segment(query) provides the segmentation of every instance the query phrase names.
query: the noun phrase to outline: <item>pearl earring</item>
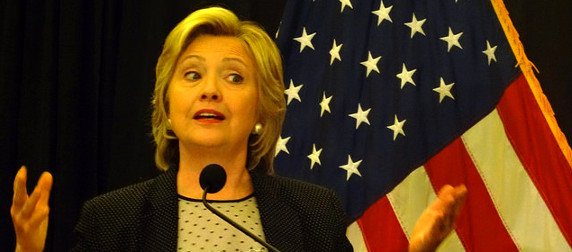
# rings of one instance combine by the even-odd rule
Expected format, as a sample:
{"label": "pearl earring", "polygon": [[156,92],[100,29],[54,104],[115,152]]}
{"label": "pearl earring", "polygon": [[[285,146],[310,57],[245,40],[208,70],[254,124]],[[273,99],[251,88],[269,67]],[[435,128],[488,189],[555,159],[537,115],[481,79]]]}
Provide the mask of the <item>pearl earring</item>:
{"label": "pearl earring", "polygon": [[262,132],[263,128],[262,124],[260,123],[256,123],[253,130],[252,134],[257,135],[258,135]]}

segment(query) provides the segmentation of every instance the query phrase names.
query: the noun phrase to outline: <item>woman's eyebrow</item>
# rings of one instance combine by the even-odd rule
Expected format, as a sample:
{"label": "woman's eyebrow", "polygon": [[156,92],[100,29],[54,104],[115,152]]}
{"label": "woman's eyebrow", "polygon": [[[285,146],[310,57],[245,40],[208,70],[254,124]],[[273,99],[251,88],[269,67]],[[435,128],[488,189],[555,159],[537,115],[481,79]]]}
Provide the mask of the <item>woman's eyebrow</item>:
{"label": "woman's eyebrow", "polygon": [[246,67],[247,66],[246,62],[241,59],[237,57],[225,57],[227,58],[223,58],[223,62],[226,63],[232,62],[236,62]]}
{"label": "woman's eyebrow", "polygon": [[195,59],[202,62],[203,62],[207,60],[203,57],[198,55],[188,55],[184,57],[180,60],[180,62],[184,62],[188,60]]}

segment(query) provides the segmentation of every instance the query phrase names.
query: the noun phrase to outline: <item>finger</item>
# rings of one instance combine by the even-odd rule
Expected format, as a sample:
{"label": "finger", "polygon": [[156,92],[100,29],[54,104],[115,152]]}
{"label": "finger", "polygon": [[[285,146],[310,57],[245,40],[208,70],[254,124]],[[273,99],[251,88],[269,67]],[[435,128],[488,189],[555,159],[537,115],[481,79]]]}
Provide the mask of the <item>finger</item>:
{"label": "finger", "polygon": [[[35,209],[33,214],[31,216],[29,222],[30,220],[30,226],[35,227],[39,226],[42,222],[47,220],[49,214],[49,210],[50,210],[48,205],[40,205],[38,204]],[[41,192],[40,198],[44,197],[46,196],[42,195],[46,193],[42,192]]]}
{"label": "finger", "polygon": [[454,201],[454,197],[455,193],[456,192],[454,187],[448,184],[442,187],[438,193],[438,198],[445,201]]}
{"label": "finger", "polygon": [[34,211],[39,200],[41,195],[41,190],[40,190],[36,187],[24,205],[21,212],[21,217],[25,219],[31,218],[30,217]]}
{"label": "finger", "polygon": [[440,230],[447,233],[454,228],[454,223],[458,215],[461,206],[466,196],[466,188],[464,185],[453,187],[450,185],[444,185],[440,190],[438,194],[438,198],[437,203],[434,209],[442,214]]}
{"label": "finger", "polygon": [[444,214],[444,223],[454,229],[454,223],[460,212],[461,207],[464,202],[466,198],[467,193],[467,189],[465,185],[460,185],[455,187],[449,187],[441,196],[443,200],[447,201],[444,210],[443,208]]}
{"label": "finger", "polygon": [[27,171],[25,166],[22,166],[17,173],[14,180],[14,184],[13,189],[14,191],[12,207],[17,211],[21,209],[28,198],[26,186],[27,175]]}
{"label": "finger", "polygon": [[465,185],[460,185],[456,187],[455,188],[455,197],[454,195],[455,200],[453,208],[454,208],[455,216],[456,217],[460,211],[462,206],[464,203],[467,197],[468,191]]}
{"label": "finger", "polygon": [[467,195],[468,191],[468,190],[464,184],[462,184],[460,185],[455,187],[455,198],[457,198],[459,200],[464,201]]}
{"label": "finger", "polygon": [[429,207],[431,209],[438,212],[444,212],[444,209],[450,208],[452,204],[453,205],[454,201],[454,197],[452,195],[454,192],[454,188],[450,185],[447,184],[442,187],[441,188],[437,194],[437,197]]}
{"label": "finger", "polygon": [[40,177],[36,186],[41,192],[38,204],[42,207],[47,206],[49,201],[50,193],[53,183],[53,179],[52,175],[48,172],[44,172]]}

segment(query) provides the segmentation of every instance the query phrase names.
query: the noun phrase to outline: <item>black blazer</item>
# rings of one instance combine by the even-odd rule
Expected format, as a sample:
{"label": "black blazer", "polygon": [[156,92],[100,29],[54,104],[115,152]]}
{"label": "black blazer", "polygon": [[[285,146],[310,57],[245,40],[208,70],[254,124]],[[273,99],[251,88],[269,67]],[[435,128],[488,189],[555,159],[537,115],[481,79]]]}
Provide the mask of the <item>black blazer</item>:
{"label": "black blazer", "polygon": [[[176,251],[178,228],[178,198],[176,186],[177,169],[171,169],[153,179],[99,196],[85,203],[74,232],[77,238],[76,251]],[[340,201],[332,191],[309,183],[286,178],[270,176],[254,171],[251,176],[266,241],[282,251],[353,251],[345,233],[348,223]]]}

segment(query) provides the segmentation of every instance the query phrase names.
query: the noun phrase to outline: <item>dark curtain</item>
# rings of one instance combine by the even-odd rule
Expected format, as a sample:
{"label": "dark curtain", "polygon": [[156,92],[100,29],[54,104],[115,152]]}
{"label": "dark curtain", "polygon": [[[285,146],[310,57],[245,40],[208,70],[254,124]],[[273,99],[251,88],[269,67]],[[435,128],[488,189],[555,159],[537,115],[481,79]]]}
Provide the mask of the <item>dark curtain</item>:
{"label": "dark curtain", "polygon": [[[12,195],[12,182],[17,169],[24,164],[28,166],[28,187],[31,191],[41,172],[48,169],[55,177],[50,203],[51,207],[50,224],[47,241],[47,251],[67,251],[73,244],[72,230],[84,201],[97,195],[123,186],[148,179],[159,173],[154,166],[154,147],[150,133],[150,102],[154,81],[154,67],[164,39],[171,28],[186,15],[197,8],[217,4],[231,9],[241,17],[260,22],[272,36],[279,25],[285,0],[275,1],[254,0],[246,1],[169,1],[111,0],[91,1],[41,0],[5,0],[0,3],[0,167],[2,171],[0,175],[0,248],[11,250],[14,245],[14,234],[9,214]],[[572,41],[569,29],[572,25],[572,19],[567,12],[572,5],[569,1],[525,1],[512,0],[505,1],[530,58],[540,70],[539,79],[554,108],[561,127],[570,141],[572,134],[572,112],[570,64]]]}

